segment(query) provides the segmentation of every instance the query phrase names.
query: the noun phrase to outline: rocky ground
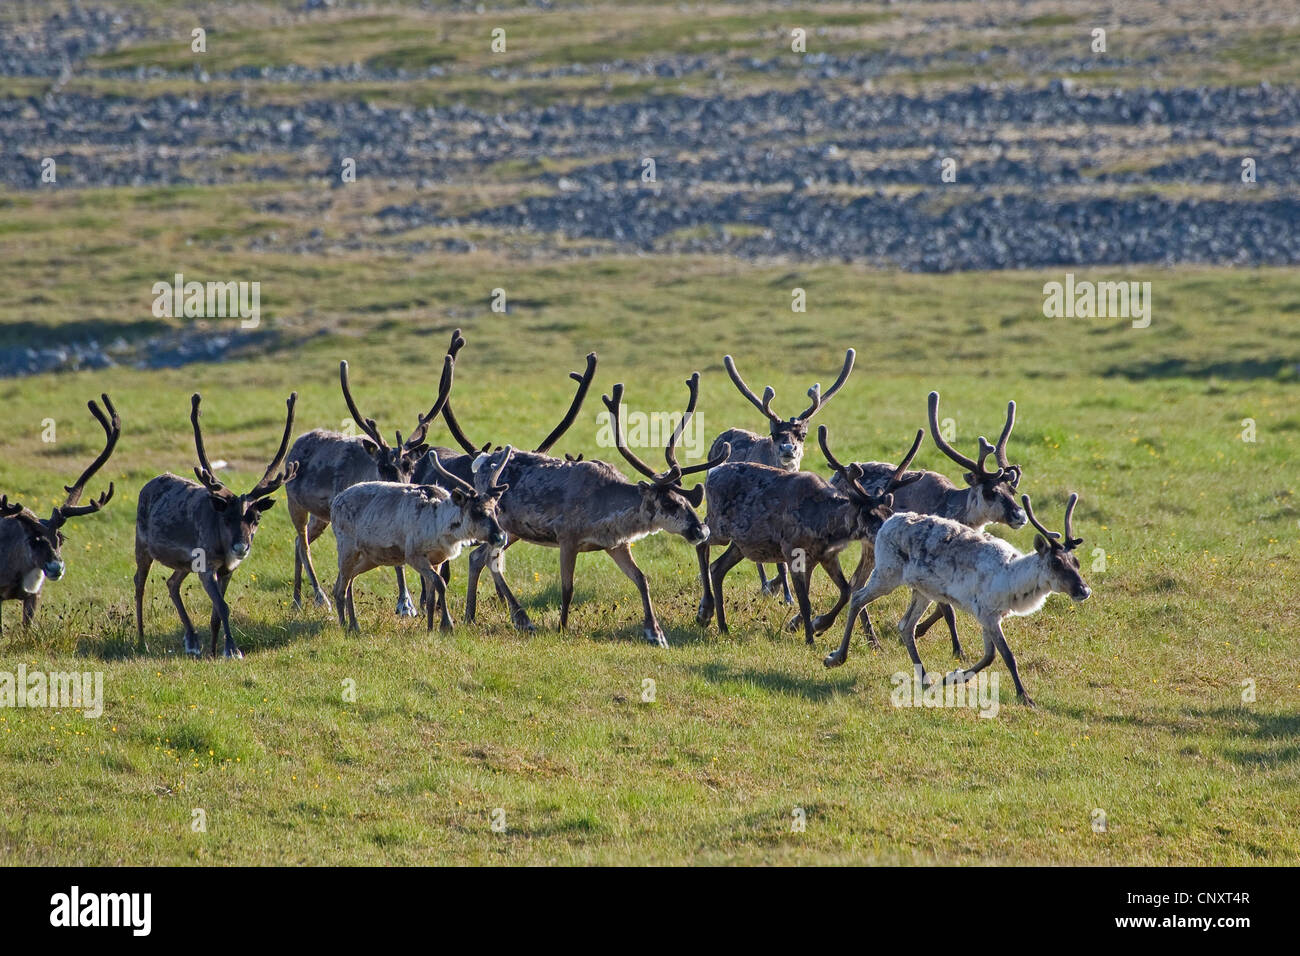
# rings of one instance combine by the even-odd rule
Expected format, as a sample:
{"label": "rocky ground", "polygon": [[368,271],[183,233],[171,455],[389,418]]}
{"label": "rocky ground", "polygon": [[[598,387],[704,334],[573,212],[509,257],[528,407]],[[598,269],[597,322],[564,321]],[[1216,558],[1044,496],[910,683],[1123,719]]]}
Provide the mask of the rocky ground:
{"label": "rocky ground", "polygon": [[[186,71],[170,60],[126,66],[106,54],[181,35],[178,22],[151,20],[136,12],[73,5],[61,14],[27,19],[0,36],[0,78],[52,78],[45,87],[0,97],[0,136],[17,158],[0,166],[0,186],[16,190],[262,183],[339,185],[342,160],[355,159],[358,177],[390,184],[401,196],[380,210],[374,231],[359,230],[342,244],[352,249],[385,244],[456,255],[486,242],[530,254],[579,255],[614,250],[847,259],[923,271],[1143,263],[1287,264],[1300,261],[1294,181],[1300,142],[1300,86],[1263,81],[1193,85],[1150,80],[1216,50],[1239,51],[1242,40],[1200,29],[1148,33],[1105,58],[1087,53],[1087,16],[1028,20],[1055,26],[1024,41],[931,43],[925,29],[902,30],[909,12],[880,22],[903,39],[866,50],[756,56],[750,50],[652,51],[639,58],[514,61],[508,66],[435,62],[396,68],[384,54],[360,62],[230,63],[214,57]],[[698,80],[683,92],[576,96],[564,101],[497,109],[457,103],[415,106],[372,91],[409,92],[412,84],[477,82],[487,87],[605,75],[622,84],[646,77]],[[312,233],[288,239],[249,238],[250,244],[309,254],[339,240]],[[448,203],[449,192],[507,183],[489,198]],[[987,26],[998,14],[959,4],[969,30]],[[905,83],[903,79],[956,70],[949,82]],[[942,24],[945,10],[918,6],[925,24]],[[1136,2],[1128,17],[1142,23],[1156,7]],[[42,182],[44,159],[56,162],[57,183]],[[1254,162],[1257,183],[1241,181],[1246,159]],[[296,88],[288,102],[266,91]],[[653,182],[643,175],[647,158],[655,162]],[[440,229],[438,240],[406,233]]]}

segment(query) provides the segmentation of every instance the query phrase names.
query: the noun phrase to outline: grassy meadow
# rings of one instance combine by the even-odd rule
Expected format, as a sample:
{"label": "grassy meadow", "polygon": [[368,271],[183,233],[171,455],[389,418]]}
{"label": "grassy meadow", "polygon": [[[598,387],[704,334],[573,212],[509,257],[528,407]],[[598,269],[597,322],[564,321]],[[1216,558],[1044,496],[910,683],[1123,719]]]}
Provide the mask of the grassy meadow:
{"label": "grassy meadow", "polygon": [[[0,670],[103,670],[106,713],[11,709],[0,713],[0,859],[10,863],[1150,863],[1300,863],[1296,566],[1300,279],[1287,270],[1143,269],[1153,288],[1153,323],[1043,318],[1041,286],[1059,273],[912,275],[840,265],[787,266],[650,256],[530,263],[477,254],[443,258],[372,254],[317,263],[230,248],[216,274],[261,275],[276,339],[238,360],[157,371],[122,368],[0,381],[7,422],[0,488],[42,511],[100,446],[84,401],[107,390],[123,415],[124,438],[96,485],[114,479],[118,493],[103,513],[70,524],[66,579],[47,584],[36,628],[23,634],[17,604],[5,604]],[[1019,707],[1002,664],[1001,712],[992,720],[967,709],[894,709],[889,675],[908,669],[901,644],[873,653],[859,640],[847,666],[827,672],[820,659],[837,632],[810,649],[782,627],[788,610],[758,592],[751,565],[728,577],[731,635],[697,629],[694,555],[682,540],[661,534],[635,545],[672,649],[642,643],[636,590],[603,554],[580,557],[571,630],[558,634],[557,553],[523,544],[510,550],[506,573],[540,630],[519,635],[486,586],[478,622],[447,636],[394,616],[392,573],[377,570],[357,582],[362,636],[345,635],[322,609],[291,609],[292,535],[282,502],[270,512],[230,590],[243,662],[183,659],[180,628],[157,565],[146,598],[147,653],[136,650],[130,605],[135,492],[151,475],[193,467],[187,396],[203,391],[208,452],[231,463],[228,484],[252,485],[277,441],[287,392],[300,392],[297,431],[343,422],[336,362],[348,358],[358,399],[386,430],[407,429],[431,395],[451,327],[466,331],[455,391],[458,415],[474,440],[536,444],[563,412],[586,351],[600,353],[595,390],[623,380],[632,410],[679,410],[688,373],[700,369],[703,440],[728,426],[760,424],[720,367],[729,350],[751,383],[777,388],[777,409],[792,415],[811,381],[828,382],[848,345],[860,354],[853,378],[822,415],[841,457],[896,457],[925,418],[925,392],[937,387],[963,447],[999,429],[1008,397],[1021,407],[1011,447],[1042,520],[1057,526],[1069,490],[1082,495],[1076,519],[1094,598],[1079,606],[1055,595],[1035,618],[1011,620],[1006,631],[1038,709]],[[150,237],[129,235],[48,265],[58,284],[37,283],[21,260],[39,254],[42,233],[0,235],[0,300],[49,313],[48,340],[68,334],[52,315],[117,315],[125,327],[148,321]],[[595,393],[558,450],[621,461],[596,444]],[[81,214],[71,200],[42,225],[67,250]],[[931,670],[951,666],[938,630],[921,643]],[[335,577],[331,534],[313,548],[324,582]],[[185,600],[202,628],[209,604],[191,577]],[[917,463],[954,473],[928,440]],[[463,610],[464,559],[453,572],[454,614]],[[876,614],[888,626],[906,603],[898,592]],[[491,312],[489,289],[505,287],[510,310]],[[807,290],[807,313],[790,311],[792,288]],[[968,647],[979,647],[972,621],[958,617]],[[40,440],[45,418],[57,422],[57,442]],[[194,809],[205,810],[207,832],[191,830]],[[815,600],[829,603],[830,584],[818,576]],[[1001,529],[1023,548],[1033,535]],[[805,464],[826,471],[814,446]]]}

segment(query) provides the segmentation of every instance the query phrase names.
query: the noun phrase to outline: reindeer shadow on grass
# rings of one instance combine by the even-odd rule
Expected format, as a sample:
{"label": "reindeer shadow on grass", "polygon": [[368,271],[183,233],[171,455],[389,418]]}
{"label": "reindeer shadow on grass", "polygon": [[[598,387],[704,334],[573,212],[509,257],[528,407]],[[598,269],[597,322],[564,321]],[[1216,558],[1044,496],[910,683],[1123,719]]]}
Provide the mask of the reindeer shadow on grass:
{"label": "reindeer shadow on grass", "polygon": [[733,667],[722,663],[711,662],[691,668],[694,672],[712,684],[739,683],[754,685],[770,693],[801,698],[820,703],[852,691],[857,681],[855,676],[844,674],[828,676],[823,673],[807,677],[784,671]]}

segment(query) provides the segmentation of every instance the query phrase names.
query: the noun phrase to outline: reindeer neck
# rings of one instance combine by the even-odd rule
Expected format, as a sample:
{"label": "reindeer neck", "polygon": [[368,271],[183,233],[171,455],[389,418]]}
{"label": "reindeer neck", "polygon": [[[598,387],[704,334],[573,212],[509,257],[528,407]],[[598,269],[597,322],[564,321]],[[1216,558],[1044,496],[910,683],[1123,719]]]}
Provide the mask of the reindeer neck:
{"label": "reindeer neck", "polygon": [[1036,609],[1051,592],[1051,580],[1047,566],[1047,559],[1035,550],[1015,558],[1008,563],[1007,568],[1008,577],[1007,581],[1012,610]]}

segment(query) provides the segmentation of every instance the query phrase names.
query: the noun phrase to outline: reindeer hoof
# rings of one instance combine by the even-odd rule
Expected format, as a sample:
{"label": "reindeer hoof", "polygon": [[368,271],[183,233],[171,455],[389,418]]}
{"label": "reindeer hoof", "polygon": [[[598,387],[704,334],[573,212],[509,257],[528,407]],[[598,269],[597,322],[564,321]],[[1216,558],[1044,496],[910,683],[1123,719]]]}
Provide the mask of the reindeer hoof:
{"label": "reindeer hoof", "polygon": [[707,627],[713,615],[714,609],[712,604],[707,604],[702,601],[697,610],[696,623],[702,627]]}
{"label": "reindeer hoof", "polygon": [[665,649],[669,647],[668,643],[662,629],[657,626],[653,628],[647,626],[644,630],[644,635],[647,642]]}
{"label": "reindeer hoof", "polygon": [[[323,592],[318,592],[315,596],[314,602],[316,606],[329,611],[332,607],[330,600]],[[297,608],[301,609],[302,605],[299,603]]]}
{"label": "reindeer hoof", "polygon": [[803,621],[801,614],[797,614],[785,623],[785,629],[792,632],[801,629]]}
{"label": "reindeer hoof", "polygon": [[243,659],[244,657],[243,653],[236,647],[229,647],[225,649],[224,655],[226,658],[239,659]]}
{"label": "reindeer hoof", "polygon": [[812,622],[813,633],[816,635],[821,635],[834,623],[834,619],[830,618],[826,615],[818,615]]}
{"label": "reindeer hoof", "polygon": [[1037,706],[1033,700],[1026,694],[1020,694],[1020,703],[1027,708],[1032,710],[1037,709]]}
{"label": "reindeer hoof", "polygon": [[823,661],[824,666],[828,668],[832,668],[840,666],[845,663],[846,655],[842,654],[837,650],[827,655]]}
{"label": "reindeer hoof", "polygon": [[518,631],[530,634],[535,633],[537,629],[536,626],[532,622],[525,618],[526,619],[514,621],[514,625]]}
{"label": "reindeer hoof", "polygon": [[416,608],[408,596],[397,603],[395,613],[400,617],[413,617],[417,616]]}

